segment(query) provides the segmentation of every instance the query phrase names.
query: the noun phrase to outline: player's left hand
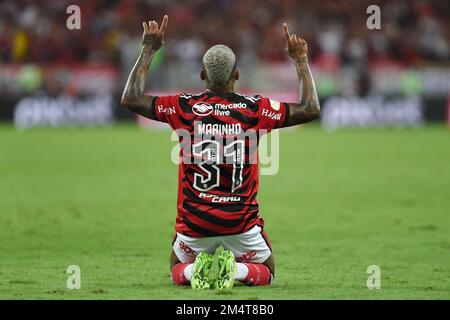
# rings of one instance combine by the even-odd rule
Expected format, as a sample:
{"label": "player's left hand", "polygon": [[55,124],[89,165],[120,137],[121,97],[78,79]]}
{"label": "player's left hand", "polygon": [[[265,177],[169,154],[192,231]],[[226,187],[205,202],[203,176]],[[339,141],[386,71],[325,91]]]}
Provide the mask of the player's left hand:
{"label": "player's left hand", "polygon": [[151,49],[157,51],[164,43],[164,37],[168,22],[168,16],[164,15],[162,23],[159,29],[158,23],[154,20],[147,23],[143,21],[143,27],[144,29],[142,42],[144,46],[147,46]]}

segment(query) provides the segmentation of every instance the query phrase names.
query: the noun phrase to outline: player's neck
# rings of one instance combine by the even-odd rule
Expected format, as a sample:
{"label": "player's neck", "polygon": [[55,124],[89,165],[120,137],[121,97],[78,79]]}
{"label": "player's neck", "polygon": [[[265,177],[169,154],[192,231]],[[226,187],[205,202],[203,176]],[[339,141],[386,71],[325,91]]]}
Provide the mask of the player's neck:
{"label": "player's neck", "polygon": [[211,93],[223,94],[226,93],[233,93],[234,91],[234,87],[228,87],[230,88],[220,89],[212,89],[208,88],[207,87],[206,92]]}

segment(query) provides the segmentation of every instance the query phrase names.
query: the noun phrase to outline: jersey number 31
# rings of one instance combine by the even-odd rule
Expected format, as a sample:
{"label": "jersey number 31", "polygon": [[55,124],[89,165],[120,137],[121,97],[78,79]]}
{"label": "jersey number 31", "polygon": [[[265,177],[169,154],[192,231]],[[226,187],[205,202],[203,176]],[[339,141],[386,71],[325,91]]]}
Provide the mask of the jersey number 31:
{"label": "jersey number 31", "polygon": [[198,165],[205,174],[194,173],[194,188],[200,191],[205,192],[214,188],[220,186],[220,169],[217,165],[224,159],[226,164],[233,164],[233,170],[231,180],[232,181],[231,192],[232,193],[242,185],[242,173],[244,161],[244,154],[245,150],[244,141],[237,140],[230,143],[223,148],[223,156],[222,158],[220,144],[218,141],[210,140],[204,140],[193,145],[192,150],[194,157],[200,157],[203,161]]}

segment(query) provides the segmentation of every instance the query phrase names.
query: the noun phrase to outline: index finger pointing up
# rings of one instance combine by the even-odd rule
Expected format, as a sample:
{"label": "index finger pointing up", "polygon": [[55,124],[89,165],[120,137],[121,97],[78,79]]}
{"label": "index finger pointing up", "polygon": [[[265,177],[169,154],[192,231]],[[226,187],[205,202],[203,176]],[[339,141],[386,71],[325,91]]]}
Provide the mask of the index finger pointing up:
{"label": "index finger pointing up", "polygon": [[163,20],[161,24],[161,26],[160,30],[163,32],[165,32],[166,28],[167,28],[168,20],[168,16],[166,15],[164,15]]}
{"label": "index finger pointing up", "polygon": [[286,41],[289,41],[290,37],[290,33],[289,32],[287,23],[283,23],[283,30],[285,37]]}

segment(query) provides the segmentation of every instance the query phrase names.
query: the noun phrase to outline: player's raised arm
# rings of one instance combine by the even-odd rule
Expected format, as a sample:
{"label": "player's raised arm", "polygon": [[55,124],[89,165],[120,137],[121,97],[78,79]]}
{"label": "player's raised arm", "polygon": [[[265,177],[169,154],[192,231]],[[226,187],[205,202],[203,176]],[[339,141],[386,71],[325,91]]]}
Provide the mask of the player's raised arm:
{"label": "player's raised arm", "polygon": [[286,126],[291,126],[303,123],[306,123],[316,119],[320,116],[320,107],[315,85],[310,68],[309,67],[307,56],[307,43],[301,38],[294,34],[290,34],[287,24],[283,23],[283,29],[286,45],[286,50],[290,57],[294,60],[300,85],[299,89],[301,98],[299,103],[289,103],[289,117],[285,125]]}
{"label": "player's raised arm", "polygon": [[130,74],[121,98],[121,105],[136,113],[151,119],[155,119],[155,116],[151,106],[152,106],[153,98],[152,96],[144,95],[145,81],[148,74],[150,65],[156,51],[161,48],[164,42],[164,37],[168,22],[168,16],[165,14],[160,28],[156,21],[143,22],[143,29],[144,27],[142,42],[143,45],[142,50]]}

